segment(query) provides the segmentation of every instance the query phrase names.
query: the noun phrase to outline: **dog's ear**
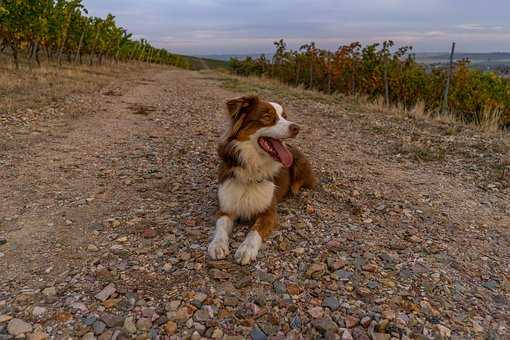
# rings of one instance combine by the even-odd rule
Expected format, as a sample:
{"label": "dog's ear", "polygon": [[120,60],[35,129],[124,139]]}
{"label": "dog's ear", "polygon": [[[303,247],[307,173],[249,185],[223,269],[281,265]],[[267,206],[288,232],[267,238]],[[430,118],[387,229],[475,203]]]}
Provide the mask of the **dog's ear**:
{"label": "dog's ear", "polygon": [[259,97],[254,95],[249,96],[245,96],[228,100],[227,103],[226,102],[229,115],[234,122],[240,117],[241,113],[249,112],[249,110],[257,105],[259,101]]}

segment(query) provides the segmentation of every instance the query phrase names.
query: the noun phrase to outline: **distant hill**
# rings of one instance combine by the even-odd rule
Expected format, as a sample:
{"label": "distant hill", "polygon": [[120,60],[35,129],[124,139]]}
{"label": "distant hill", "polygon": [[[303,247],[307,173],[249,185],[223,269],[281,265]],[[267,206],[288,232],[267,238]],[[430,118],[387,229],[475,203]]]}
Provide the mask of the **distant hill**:
{"label": "distant hill", "polygon": [[193,70],[210,69],[214,69],[227,68],[228,64],[225,60],[194,56],[180,55],[182,57],[186,59],[191,63],[192,67]]}
{"label": "distant hill", "polygon": [[[461,59],[466,58],[470,59],[473,64],[481,63],[486,64],[496,63],[499,64],[510,64],[510,52],[477,53],[464,53],[460,52],[454,54],[454,59],[457,60]],[[416,53],[416,57],[417,61],[426,64],[447,63],[449,59],[449,53],[441,53]]]}

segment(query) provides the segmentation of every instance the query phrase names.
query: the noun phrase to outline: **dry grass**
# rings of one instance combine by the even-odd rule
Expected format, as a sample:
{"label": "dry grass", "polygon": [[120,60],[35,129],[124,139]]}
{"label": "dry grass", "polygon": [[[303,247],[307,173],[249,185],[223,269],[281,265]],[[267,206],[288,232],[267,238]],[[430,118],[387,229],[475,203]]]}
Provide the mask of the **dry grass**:
{"label": "dry grass", "polygon": [[122,64],[97,66],[81,65],[65,65],[58,67],[53,64],[44,64],[40,67],[24,67],[20,70],[16,70],[10,62],[0,56],[0,125],[22,123],[27,120],[37,119],[43,116],[52,115],[58,108],[81,95],[95,93],[114,80],[128,77],[139,71],[140,67],[135,64]]}

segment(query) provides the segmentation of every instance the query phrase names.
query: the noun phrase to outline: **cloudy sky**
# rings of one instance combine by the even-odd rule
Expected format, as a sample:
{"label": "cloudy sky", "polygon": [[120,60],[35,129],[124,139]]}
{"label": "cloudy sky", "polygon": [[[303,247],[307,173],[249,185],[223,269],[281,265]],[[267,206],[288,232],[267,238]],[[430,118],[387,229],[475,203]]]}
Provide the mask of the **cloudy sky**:
{"label": "cloudy sky", "polygon": [[339,45],[352,41],[373,42],[391,39],[400,44],[412,44],[418,52],[447,51],[452,41],[457,41],[459,51],[476,52],[510,51],[510,0],[504,0],[211,0],[83,0],[91,15],[103,16],[109,12],[117,16],[117,22],[139,37],[144,37],[159,47],[164,47],[176,52],[190,54],[235,54],[272,52],[272,41],[284,38],[293,49],[309,41],[315,41],[320,48],[336,49]]}

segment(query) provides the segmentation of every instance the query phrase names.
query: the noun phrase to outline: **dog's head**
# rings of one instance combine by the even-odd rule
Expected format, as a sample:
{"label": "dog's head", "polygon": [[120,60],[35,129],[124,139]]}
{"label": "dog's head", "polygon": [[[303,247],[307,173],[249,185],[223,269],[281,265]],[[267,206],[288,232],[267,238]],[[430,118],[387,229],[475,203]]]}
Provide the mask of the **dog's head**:
{"label": "dog's head", "polygon": [[251,143],[254,149],[259,153],[261,157],[269,157],[276,161],[281,163],[284,167],[290,167],[293,162],[293,158],[292,154],[281,140],[296,137],[299,131],[299,125],[287,120],[287,115],[282,106],[276,103],[263,101],[257,96],[244,96],[227,101],[227,106],[231,127],[228,133],[228,139],[241,143]]}

